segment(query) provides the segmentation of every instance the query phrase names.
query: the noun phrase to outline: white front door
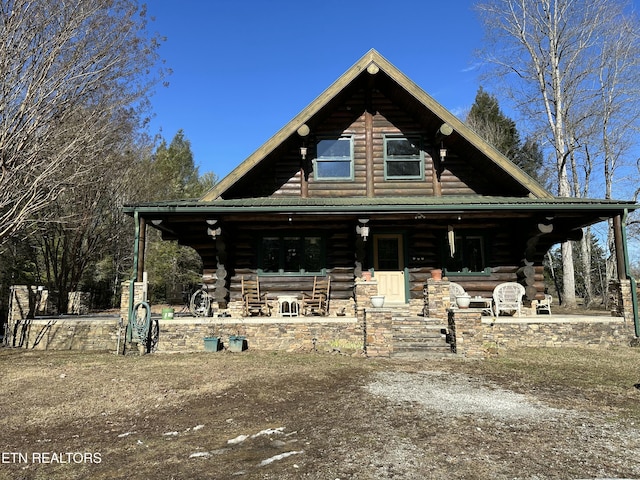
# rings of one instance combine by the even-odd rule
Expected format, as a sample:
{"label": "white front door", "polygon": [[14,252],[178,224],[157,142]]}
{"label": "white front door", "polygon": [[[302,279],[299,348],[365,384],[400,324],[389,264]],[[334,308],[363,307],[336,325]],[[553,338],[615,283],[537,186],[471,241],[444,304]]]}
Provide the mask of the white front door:
{"label": "white front door", "polygon": [[406,299],[405,288],[403,239],[401,234],[377,234],[373,236],[374,260],[374,274],[378,284],[378,295],[385,295],[385,303],[404,303]]}

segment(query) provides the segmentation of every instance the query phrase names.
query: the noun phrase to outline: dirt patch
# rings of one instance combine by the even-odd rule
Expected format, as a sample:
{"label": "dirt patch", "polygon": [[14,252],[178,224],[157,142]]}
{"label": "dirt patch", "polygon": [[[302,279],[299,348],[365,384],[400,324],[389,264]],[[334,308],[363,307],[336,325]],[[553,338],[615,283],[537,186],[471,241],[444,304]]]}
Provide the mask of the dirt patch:
{"label": "dirt patch", "polygon": [[[0,351],[4,392],[0,399],[1,450],[0,479],[112,479],[116,478],[155,479],[388,479],[463,478],[467,479],[640,478],[640,436],[637,431],[638,412],[619,397],[626,397],[637,404],[640,394],[633,386],[618,390],[608,387],[597,395],[605,408],[590,408],[590,388],[554,380],[555,388],[536,379],[531,359],[506,358],[475,362],[429,360],[417,361],[375,360],[337,355],[290,355],[247,352],[235,355],[229,353],[124,357],[100,354]],[[576,363],[587,364],[594,352],[576,352]],[[637,365],[637,352],[624,353],[628,365]],[[601,368],[610,368],[608,363],[600,361]],[[573,402],[577,395],[585,401]]]}

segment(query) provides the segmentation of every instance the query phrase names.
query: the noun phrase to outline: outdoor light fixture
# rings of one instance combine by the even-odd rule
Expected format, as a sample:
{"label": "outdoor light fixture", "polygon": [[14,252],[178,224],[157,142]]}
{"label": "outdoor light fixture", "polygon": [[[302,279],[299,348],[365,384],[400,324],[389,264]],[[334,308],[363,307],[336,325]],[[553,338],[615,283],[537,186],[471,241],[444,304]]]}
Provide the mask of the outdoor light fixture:
{"label": "outdoor light fixture", "polygon": [[209,227],[207,229],[207,235],[208,235],[214,240],[218,239],[217,238],[221,233],[222,232],[220,226],[218,226],[218,220],[216,219],[207,219],[206,222]]}
{"label": "outdoor light fixture", "polygon": [[369,219],[358,219],[358,220],[361,225],[357,225],[356,228],[356,232],[360,234],[363,240],[366,241],[370,233],[370,228],[366,225],[369,221]]}
{"label": "outdoor light fixture", "polygon": [[442,139],[449,136],[453,133],[453,129],[448,123],[443,123],[436,132],[435,137],[435,142],[440,141],[441,145],[439,153],[440,153],[440,161],[443,163],[447,155],[447,150],[444,146]]}
{"label": "outdoor light fixture", "polygon": [[306,158],[307,152],[307,147],[300,147],[300,153],[303,160],[307,159]]}
{"label": "outdoor light fixture", "polygon": [[221,228],[219,227],[217,228],[209,228],[207,229],[207,233],[214,241],[221,233]]}

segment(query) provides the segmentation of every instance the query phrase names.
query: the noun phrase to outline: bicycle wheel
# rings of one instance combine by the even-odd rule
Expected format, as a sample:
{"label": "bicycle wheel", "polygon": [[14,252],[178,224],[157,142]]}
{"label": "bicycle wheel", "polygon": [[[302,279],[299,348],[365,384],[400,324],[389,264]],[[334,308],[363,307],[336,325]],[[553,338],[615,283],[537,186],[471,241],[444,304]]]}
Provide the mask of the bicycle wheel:
{"label": "bicycle wheel", "polygon": [[192,315],[197,316],[208,316],[210,311],[210,299],[209,295],[207,291],[203,289],[199,289],[192,295],[190,303],[190,311]]}

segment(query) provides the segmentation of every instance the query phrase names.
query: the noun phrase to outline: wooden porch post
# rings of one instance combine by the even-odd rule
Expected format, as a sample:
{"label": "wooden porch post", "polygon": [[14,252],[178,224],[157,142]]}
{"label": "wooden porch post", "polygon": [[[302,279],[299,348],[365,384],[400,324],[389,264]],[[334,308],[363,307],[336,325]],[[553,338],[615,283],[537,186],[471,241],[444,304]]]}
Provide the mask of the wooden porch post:
{"label": "wooden porch post", "polygon": [[626,267],[624,255],[624,241],[622,231],[622,219],[620,215],[616,215],[613,219],[614,240],[615,248],[617,272],[617,278],[620,280],[626,279],[627,277]]}
{"label": "wooden porch post", "polygon": [[138,258],[137,263],[136,282],[142,282],[145,268],[145,255],[146,233],[146,221],[144,217],[139,217],[139,226],[138,247],[137,252]]}

